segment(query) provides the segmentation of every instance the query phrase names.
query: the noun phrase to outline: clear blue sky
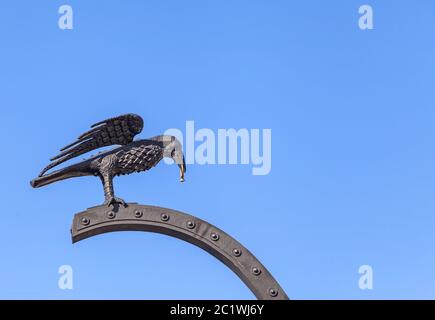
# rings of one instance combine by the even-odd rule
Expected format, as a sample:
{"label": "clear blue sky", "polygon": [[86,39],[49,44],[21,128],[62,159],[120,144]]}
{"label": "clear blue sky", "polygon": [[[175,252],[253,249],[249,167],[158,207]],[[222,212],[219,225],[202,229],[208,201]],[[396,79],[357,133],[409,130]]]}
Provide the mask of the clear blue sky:
{"label": "clear blue sky", "polygon": [[[140,113],[145,120],[144,138],[162,133],[167,128],[183,128],[187,119],[204,128],[272,128],[272,173],[267,176],[252,176],[250,166],[189,166],[185,184],[179,184],[177,169],[162,164],[148,173],[128,176],[116,181],[117,194],[126,200],[168,207],[194,214],[222,228],[248,247],[269,269],[293,299],[327,299],[435,298],[435,41],[435,4],[432,0],[408,1],[268,1],[264,0],[210,1],[3,1],[0,5],[0,74],[1,196],[3,203],[0,225],[0,298],[252,299],[253,295],[229,269],[198,248],[175,239],[152,233],[120,233],[103,235],[72,245],[69,232],[73,214],[103,201],[100,181],[94,178],[75,179],[33,190],[28,183],[59,149],[98,120],[128,112]],[[367,3],[373,6],[375,30],[363,31],[358,28],[358,6]],[[67,264],[74,268],[74,291],[58,290],[58,267]],[[58,29],[58,7],[66,2],[74,8],[74,30]],[[358,288],[358,267],[371,264],[374,271],[374,291],[363,291]]]}

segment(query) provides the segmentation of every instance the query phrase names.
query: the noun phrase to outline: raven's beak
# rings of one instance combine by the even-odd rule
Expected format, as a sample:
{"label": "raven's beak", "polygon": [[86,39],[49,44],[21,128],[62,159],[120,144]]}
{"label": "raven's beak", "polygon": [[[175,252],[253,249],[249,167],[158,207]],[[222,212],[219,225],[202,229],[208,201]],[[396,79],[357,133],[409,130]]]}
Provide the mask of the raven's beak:
{"label": "raven's beak", "polygon": [[185,180],[185,179],[184,175],[186,171],[186,168],[185,159],[183,154],[184,153],[176,151],[173,157],[174,160],[178,165],[180,172],[180,182],[184,182]]}
{"label": "raven's beak", "polygon": [[184,174],[185,172],[185,166],[184,164],[180,164],[179,166],[180,170],[180,182],[184,182],[185,180]]}

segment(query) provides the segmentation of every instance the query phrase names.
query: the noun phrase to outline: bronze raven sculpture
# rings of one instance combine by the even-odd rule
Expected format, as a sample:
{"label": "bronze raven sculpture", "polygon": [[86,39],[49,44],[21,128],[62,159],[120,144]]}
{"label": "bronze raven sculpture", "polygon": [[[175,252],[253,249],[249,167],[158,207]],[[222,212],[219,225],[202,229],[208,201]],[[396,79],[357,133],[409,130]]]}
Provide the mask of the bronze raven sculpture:
{"label": "bronze raven sculpture", "polygon": [[[134,137],[143,130],[143,120],[140,116],[133,114],[126,114],[99,122],[91,126],[90,130],[79,136],[77,140],[61,149],[59,154],[51,159],[51,163],[43,169],[38,178],[31,181],[31,186],[37,188],[51,183],[70,178],[84,176],[99,176],[103,184],[105,197],[104,204],[109,205],[121,204],[127,206],[124,200],[115,197],[112,179],[116,176],[145,171],[154,167],[165,157],[170,157],[178,164],[180,171],[180,181],[184,183],[184,175],[186,168],[184,157],[182,150],[181,143],[173,136],[162,135],[147,139],[134,141]],[[45,172],[60,164],[95,149],[113,145],[122,145],[108,151],[104,151],[81,162],[50,173]]]}

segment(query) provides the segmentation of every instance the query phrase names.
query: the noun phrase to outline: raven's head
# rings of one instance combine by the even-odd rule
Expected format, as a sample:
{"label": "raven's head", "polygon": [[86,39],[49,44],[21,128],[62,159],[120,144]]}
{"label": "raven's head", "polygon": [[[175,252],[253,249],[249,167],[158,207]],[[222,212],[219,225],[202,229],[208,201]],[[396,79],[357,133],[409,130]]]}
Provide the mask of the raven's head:
{"label": "raven's head", "polygon": [[163,156],[171,158],[175,161],[180,169],[180,181],[183,182],[185,181],[184,175],[186,171],[186,167],[185,160],[182,149],[182,145],[176,137],[168,135],[162,135],[152,139],[162,142],[163,146]]}

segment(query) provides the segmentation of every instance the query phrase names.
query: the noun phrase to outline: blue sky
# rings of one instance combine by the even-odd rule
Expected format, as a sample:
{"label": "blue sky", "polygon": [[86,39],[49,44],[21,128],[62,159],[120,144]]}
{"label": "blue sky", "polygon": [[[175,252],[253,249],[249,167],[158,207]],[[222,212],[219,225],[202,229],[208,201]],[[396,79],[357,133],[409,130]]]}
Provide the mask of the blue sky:
{"label": "blue sky", "polygon": [[[200,249],[170,237],[149,233],[109,233],[72,245],[68,231],[74,214],[103,201],[101,183],[95,178],[75,179],[33,190],[29,184],[56,151],[98,120],[129,112],[139,113],[146,120],[142,138],[158,135],[169,128],[183,128],[189,119],[199,128],[272,128],[272,172],[266,176],[252,176],[250,165],[189,166],[185,184],[179,184],[177,169],[162,165],[144,174],[131,175],[115,181],[116,193],[126,200],[174,208],[203,218],[234,236],[263,262],[293,299],[356,299],[435,298],[435,217],[435,83],[434,2],[430,0],[412,1],[267,1],[263,0],[211,1],[129,1],[3,1],[0,5],[0,105],[2,148],[0,189],[4,207],[0,227],[0,298],[111,299],[253,299],[253,295],[229,269]],[[57,23],[59,6],[67,2],[74,10],[74,30],[59,30]],[[358,7],[369,3],[374,9],[374,31],[358,29]],[[60,265],[72,265],[74,272],[74,290],[59,290],[57,272]],[[360,291],[358,268],[369,264],[374,270],[374,291]]]}

